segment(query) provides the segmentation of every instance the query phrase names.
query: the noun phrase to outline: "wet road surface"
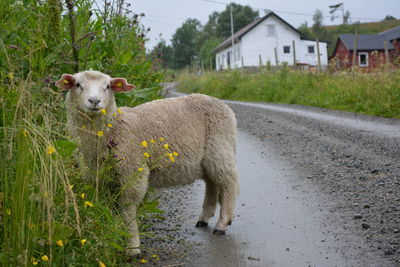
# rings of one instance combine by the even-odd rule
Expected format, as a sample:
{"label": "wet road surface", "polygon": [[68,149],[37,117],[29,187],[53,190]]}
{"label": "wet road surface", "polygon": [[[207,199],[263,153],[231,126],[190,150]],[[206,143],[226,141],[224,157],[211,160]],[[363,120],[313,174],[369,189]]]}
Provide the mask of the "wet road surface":
{"label": "wet road surface", "polygon": [[347,113],[280,105],[268,105],[227,101],[237,115],[239,128],[237,158],[241,193],[237,203],[236,216],[226,235],[215,237],[212,232],[217,216],[210,221],[210,227],[198,228],[194,226],[201,211],[204,189],[203,181],[184,187],[164,189],[160,191],[161,206],[166,212],[166,220],[155,225],[155,232],[167,232],[170,239],[162,249],[174,251],[172,257],[162,258],[158,265],[163,266],[400,266],[396,251],[399,238],[397,230],[400,207],[399,155],[400,120],[390,120]]}

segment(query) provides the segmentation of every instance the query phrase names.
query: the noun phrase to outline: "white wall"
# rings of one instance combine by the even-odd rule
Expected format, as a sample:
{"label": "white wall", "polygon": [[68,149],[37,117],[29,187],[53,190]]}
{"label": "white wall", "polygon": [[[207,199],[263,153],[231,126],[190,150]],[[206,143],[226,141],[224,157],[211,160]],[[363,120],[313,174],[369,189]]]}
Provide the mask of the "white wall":
{"label": "white wall", "polygon": [[[243,67],[241,57],[243,57],[243,62],[244,66],[259,66],[261,57],[261,64],[264,65],[269,61],[273,67],[277,64],[275,54],[275,47],[277,52],[278,63],[281,64],[286,61],[288,65],[293,65],[294,61],[293,54],[293,41],[295,41],[296,51],[296,62],[316,66],[318,62],[317,57],[317,49],[315,41],[301,40],[299,34],[273,15],[266,19],[244,35],[241,39],[235,46],[235,50],[239,47],[240,54],[240,58],[235,57],[235,60],[231,60],[230,69]],[[231,46],[216,54],[217,70],[224,69],[228,69],[227,53],[232,51]],[[328,65],[327,43],[320,42],[321,65]],[[268,25],[275,25],[275,36],[268,36]],[[315,45],[314,53],[308,53],[308,46]],[[284,46],[290,46],[290,53],[284,53]],[[218,56],[220,59],[220,64],[218,64]]]}

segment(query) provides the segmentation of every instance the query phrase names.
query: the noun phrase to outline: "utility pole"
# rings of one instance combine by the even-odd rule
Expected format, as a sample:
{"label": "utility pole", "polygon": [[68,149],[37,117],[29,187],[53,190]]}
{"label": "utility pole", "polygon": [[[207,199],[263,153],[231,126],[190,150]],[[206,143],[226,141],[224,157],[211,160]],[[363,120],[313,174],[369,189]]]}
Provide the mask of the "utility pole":
{"label": "utility pole", "polygon": [[353,54],[352,63],[352,67],[353,69],[356,65],[357,52],[358,38],[358,33],[357,26],[358,26],[356,22],[355,27],[355,31],[353,47]]}
{"label": "utility pole", "polygon": [[232,47],[232,58],[231,63],[234,63],[235,59],[234,61],[234,34],[233,17],[233,4],[231,1],[230,6],[230,15],[231,27],[231,31]]}

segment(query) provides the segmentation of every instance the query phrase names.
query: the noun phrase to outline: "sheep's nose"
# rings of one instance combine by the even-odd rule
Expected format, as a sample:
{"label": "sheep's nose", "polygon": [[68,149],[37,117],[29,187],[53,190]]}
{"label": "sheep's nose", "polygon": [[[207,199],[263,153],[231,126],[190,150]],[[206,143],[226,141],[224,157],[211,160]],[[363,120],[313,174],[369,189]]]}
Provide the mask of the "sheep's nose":
{"label": "sheep's nose", "polygon": [[102,101],[94,97],[90,97],[88,100],[89,102],[93,104],[93,106],[96,106]]}

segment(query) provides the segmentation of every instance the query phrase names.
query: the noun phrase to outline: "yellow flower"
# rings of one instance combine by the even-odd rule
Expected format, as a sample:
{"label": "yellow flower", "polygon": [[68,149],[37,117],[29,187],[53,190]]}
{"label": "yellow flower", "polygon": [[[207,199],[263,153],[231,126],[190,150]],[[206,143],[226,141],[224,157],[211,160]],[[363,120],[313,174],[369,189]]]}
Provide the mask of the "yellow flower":
{"label": "yellow flower", "polygon": [[46,150],[47,154],[51,155],[52,154],[56,151],[54,146],[50,145],[48,145]]}
{"label": "yellow flower", "polygon": [[85,197],[85,193],[82,193],[81,196],[82,199],[86,198]]}
{"label": "yellow flower", "polygon": [[141,168],[136,169],[140,172],[142,172],[144,168],[141,167]]}
{"label": "yellow flower", "polygon": [[149,141],[152,143],[156,143],[156,140],[152,139]]}
{"label": "yellow flower", "polygon": [[174,157],[170,157],[170,160],[173,164],[175,160]]}
{"label": "yellow flower", "polygon": [[147,263],[147,260],[145,259],[141,259],[140,262],[141,263],[143,264]]}
{"label": "yellow flower", "polygon": [[37,265],[39,263],[36,258],[32,257],[31,260],[31,261],[33,265]]}
{"label": "yellow flower", "polygon": [[156,254],[152,254],[151,257],[157,259],[160,257]]}
{"label": "yellow flower", "polygon": [[28,135],[28,132],[25,128],[22,132],[25,137],[29,136]]}
{"label": "yellow flower", "polygon": [[175,151],[174,150],[173,154],[176,158],[179,154]]}
{"label": "yellow flower", "polygon": [[117,110],[118,113],[122,114],[123,113],[121,109],[119,107]]}
{"label": "yellow flower", "polygon": [[6,209],[6,211],[7,215],[11,215],[11,209]]}
{"label": "yellow flower", "polygon": [[106,267],[106,266],[103,262],[99,261],[99,263],[98,261],[99,267]]}
{"label": "yellow flower", "polygon": [[145,140],[141,142],[141,146],[146,147],[147,147],[148,144],[147,141],[146,142]]}
{"label": "yellow flower", "polygon": [[104,134],[104,132],[102,131],[98,131],[97,134],[98,137],[102,137]]}
{"label": "yellow flower", "polygon": [[159,138],[160,141],[164,141],[165,139],[162,137]]}
{"label": "yellow flower", "polygon": [[71,185],[69,187],[71,191],[73,189],[74,185]]}
{"label": "yellow flower", "polygon": [[94,205],[89,201],[85,201],[84,204],[85,207],[94,207]]}
{"label": "yellow flower", "polygon": [[100,110],[103,115],[106,115],[107,112],[106,109],[102,109]]}
{"label": "yellow flower", "polygon": [[87,240],[85,239],[81,239],[83,240],[80,240],[82,246],[85,245],[85,244]]}
{"label": "yellow flower", "polygon": [[46,261],[45,262],[49,261],[49,259],[47,255],[44,255],[41,257],[42,261]]}
{"label": "yellow flower", "polygon": [[113,116],[116,117],[117,115],[116,111],[115,113],[114,111]]}
{"label": "yellow flower", "polygon": [[112,128],[114,126],[110,123],[107,123],[107,127]]}
{"label": "yellow flower", "polygon": [[167,142],[166,144],[163,145],[165,146],[162,146],[166,149],[169,149],[169,146]]}
{"label": "yellow flower", "polygon": [[86,125],[82,125],[81,127],[82,129],[86,129]]}
{"label": "yellow flower", "polygon": [[143,153],[143,154],[145,158],[149,158],[150,156],[150,154],[146,152]]}
{"label": "yellow flower", "polygon": [[56,243],[57,245],[61,247],[65,245],[64,244],[62,240],[58,240]]}
{"label": "yellow flower", "polygon": [[15,79],[14,78],[14,73],[13,72],[9,72],[7,75],[7,77],[11,80]]}

